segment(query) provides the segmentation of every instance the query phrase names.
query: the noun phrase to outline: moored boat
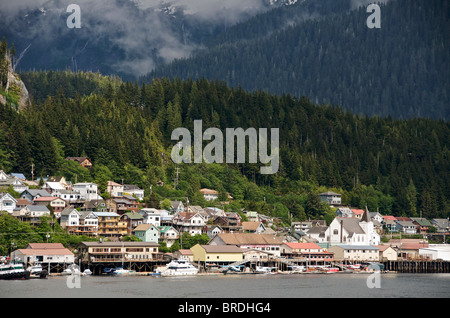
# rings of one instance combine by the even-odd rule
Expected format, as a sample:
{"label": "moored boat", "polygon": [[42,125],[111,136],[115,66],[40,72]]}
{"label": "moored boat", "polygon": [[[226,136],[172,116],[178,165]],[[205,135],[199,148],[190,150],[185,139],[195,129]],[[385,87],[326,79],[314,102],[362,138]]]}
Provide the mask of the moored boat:
{"label": "moored boat", "polygon": [[186,276],[197,275],[198,273],[198,268],[194,267],[190,262],[186,260],[178,259],[179,260],[174,260],[167,264],[166,267],[156,269],[156,273],[161,273],[161,276]]}
{"label": "moored boat", "polygon": [[30,277],[30,271],[26,270],[23,263],[10,263],[8,264],[0,264],[0,279],[10,280],[23,279],[29,279]]}

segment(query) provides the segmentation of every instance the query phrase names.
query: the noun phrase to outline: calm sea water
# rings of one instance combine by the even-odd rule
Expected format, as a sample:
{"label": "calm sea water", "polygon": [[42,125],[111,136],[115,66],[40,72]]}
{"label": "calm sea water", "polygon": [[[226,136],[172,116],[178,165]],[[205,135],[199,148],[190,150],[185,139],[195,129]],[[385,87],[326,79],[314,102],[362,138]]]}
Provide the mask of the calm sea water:
{"label": "calm sea water", "polygon": [[75,284],[67,284],[67,276],[57,276],[44,279],[34,279],[23,281],[8,281],[0,280],[0,298],[141,298],[214,298],[227,299],[250,298],[349,298],[369,297],[382,298],[450,298],[450,274],[405,274],[387,273],[376,277],[372,276],[372,288],[368,287],[369,274],[325,274],[259,275],[232,275],[181,277],[160,277],[138,276],[119,277],[97,276],[81,277],[77,289]]}

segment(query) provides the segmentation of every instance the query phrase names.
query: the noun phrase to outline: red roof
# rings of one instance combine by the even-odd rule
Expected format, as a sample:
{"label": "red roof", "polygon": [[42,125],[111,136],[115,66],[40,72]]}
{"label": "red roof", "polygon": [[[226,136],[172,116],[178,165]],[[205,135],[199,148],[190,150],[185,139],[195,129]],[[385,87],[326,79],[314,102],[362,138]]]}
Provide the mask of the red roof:
{"label": "red roof", "polygon": [[360,209],[351,209],[351,210],[354,214],[361,215],[364,213],[364,210]]}
{"label": "red roof", "polygon": [[58,199],[58,197],[53,197],[49,196],[51,197],[41,197],[34,199],[34,202],[41,202],[52,201],[56,199]]}
{"label": "red roof", "polygon": [[395,221],[398,220],[393,216],[389,215],[386,215],[382,217],[386,220],[390,220]]}

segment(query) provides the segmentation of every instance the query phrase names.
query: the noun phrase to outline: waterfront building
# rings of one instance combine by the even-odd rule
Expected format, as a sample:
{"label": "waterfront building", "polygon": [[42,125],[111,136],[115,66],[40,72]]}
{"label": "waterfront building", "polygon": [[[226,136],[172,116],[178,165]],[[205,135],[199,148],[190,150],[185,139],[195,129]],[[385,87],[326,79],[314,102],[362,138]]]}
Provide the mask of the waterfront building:
{"label": "waterfront building", "polygon": [[237,246],[231,245],[203,245],[197,244],[190,249],[193,253],[193,261],[206,266],[207,263],[213,263],[217,265],[224,265],[241,261],[243,260],[243,250]]}
{"label": "waterfront building", "polygon": [[372,262],[380,260],[379,255],[379,250],[376,246],[366,245],[351,245],[344,244],[340,245],[335,245],[328,248],[328,252],[334,253],[334,261],[350,261],[365,262],[363,261]]}
{"label": "waterfront building", "polygon": [[280,248],[283,243],[281,239],[274,235],[270,234],[244,233],[220,233],[215,236],[209,243],[211,245],[234,245],[239,247],[243,249],[254,249],[264,251],[272,252],[274,256],[280,257]]}

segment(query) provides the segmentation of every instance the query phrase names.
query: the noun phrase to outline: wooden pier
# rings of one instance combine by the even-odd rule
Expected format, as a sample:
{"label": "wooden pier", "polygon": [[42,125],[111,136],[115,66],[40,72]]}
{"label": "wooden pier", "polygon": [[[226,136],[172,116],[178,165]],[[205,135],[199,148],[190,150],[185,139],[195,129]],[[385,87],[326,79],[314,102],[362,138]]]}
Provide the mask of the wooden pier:
{"label": "wooden pier", "polygon": [[450,273],[450,261],[434,260],[398,260],[396,261],[386,261],[380,262],[385,266],[385,270],[397,272],[402,273]]}

